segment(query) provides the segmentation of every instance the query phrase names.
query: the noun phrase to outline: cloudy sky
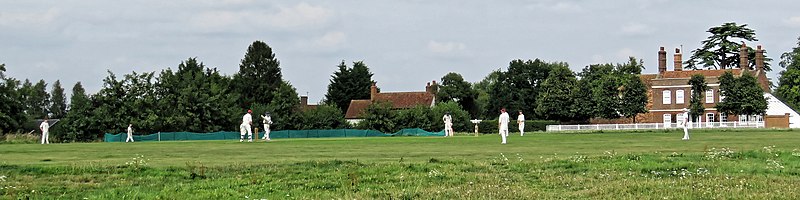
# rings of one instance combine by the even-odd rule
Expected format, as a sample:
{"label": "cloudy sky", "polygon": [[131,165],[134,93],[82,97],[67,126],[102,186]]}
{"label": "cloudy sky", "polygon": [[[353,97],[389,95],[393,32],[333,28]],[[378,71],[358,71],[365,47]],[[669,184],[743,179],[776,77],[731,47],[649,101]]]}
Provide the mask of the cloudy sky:
{"label": "cloudy sky", "polygon": [[272,47],[281,63],[284,77],[294,85],[300,94],[309,94],[311,103],[318,101],[324,96],[330,76],[340,61],[353,62],[361,59],[370,67],[382,91],[422,91],[426,82],[439,79],[448,72],[458,72],[471,82],[477,82],[493,70],[506,67],[512,59],[537,59],[568,62],[574,71],[592,63],[622,63],[630,56],[643,59],[649,73],[657,71],[657,50],[661,45],[669,49],[682,47],[686,53],[697,48],[702,40],[708,37],[707,29],[728,22],[744,23],[756,31],[758,41],[776,61],[771,76],[774,80],[780,68],[777,63],[779,55],[795,47],[800,33],[800,1],[772,0],[692,1],[640,0],[592,1],[586,0],[523,0],[491,1],[479,0],[313,1],[276,0],[268,1],[244,0],[133,0],[129,1],[77,0],[52,1],[27,0],[0,2],[0,63],[7,64],[7,74],[18,79],[46,80],[49,84],[59,79],[68,91],[79,80],[92,94],[102,87],[102,80],[109,70],[119,75],[133,72],[161,71],[166,68],[176,68],[181,61],[193,57],[229,75],[235,73],[248,45],[256,40],[264,41]]}

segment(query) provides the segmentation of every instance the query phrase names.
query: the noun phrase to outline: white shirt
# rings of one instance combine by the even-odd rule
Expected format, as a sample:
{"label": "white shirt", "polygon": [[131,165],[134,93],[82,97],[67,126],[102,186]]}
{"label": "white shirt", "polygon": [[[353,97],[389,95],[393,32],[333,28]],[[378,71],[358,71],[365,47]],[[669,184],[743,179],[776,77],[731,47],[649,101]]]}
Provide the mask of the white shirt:
{"label": "white shirt", "polygon": [[507,129],[508,127],[508,123],[510,122],[509,115],[506,113],[502,113],[499,117],[500,128],[503,129]]}
{"label": "white shirt", "polygon": [[133,132],[132,126],[129,126],[127,129],[127,133],[130,134],[134,133]]}
{"label": "white shirt", "polygon": [[524,115],[523,114],[519,114],[517,120],[519,123],[524,123],[525,119]]}
{"label": "white shirt", "polygon": [[444,115],[443,118],[443,120],[445,124],[449,124],[452,123],[452,119],[450,115]]}
{"label": "white shirt", "polygon": [[49,127],[50,127],[48,122],[46,120],[42,122],[39,127],[40,127],[40,129],[44,132],[49,132]]}
{"label": "white shirt", "polygon": [[242,124],[244,125],[248,125],[252,124],[252,116],[248,113],[244,115],[242,119]]}
{"label": "white shirt", "polygon": [[263,115],[261,116],[263,119],[263,124],[267,124],[266,125],[272,124],[271,117],[272,116],[267,116]]}

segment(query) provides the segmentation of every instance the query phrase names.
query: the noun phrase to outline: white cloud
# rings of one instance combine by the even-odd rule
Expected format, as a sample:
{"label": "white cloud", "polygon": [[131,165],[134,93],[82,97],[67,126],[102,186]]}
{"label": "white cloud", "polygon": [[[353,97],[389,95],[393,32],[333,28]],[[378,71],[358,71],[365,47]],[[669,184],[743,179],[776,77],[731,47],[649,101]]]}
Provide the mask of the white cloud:
{"label": "white cloud", "polygon": [[592,55],[591,60],[592,64],[600,64],[605,63],[605,60],[603,56],[601,55]]}
{"label": "white cloud", "polygon": [[198,16],[193,18],[193,24],[198,27],[209,29],[254,28],[275,28],[285,30],[300,30],[317,28],[326,24],[333,16],[333,12],[329,9],[319,6],[314,6],[307,3],[301,3],[290,7],[280,7],[276,10],[265,11],[263,10],[235,10],[209,11],[202,13]]}
{"label": "white cloud", "polygon": [[539,2],[535,4],[529,5],[527,7],[537,10],[543,10],[555,12],[560,13],[574,13],[581,12],[585,9],[579,5],[574,3],[569,2],[557,1],[549,1],[545,2]]}
{"label": "white cloud", "polygon": [[800,16],[795,16],[784,20],[784,23],[788,24],[788,25],[796,27],[800,27]]}
{"label": "white cloud", "polygon": [[52,8],[44,11],[35,12],[4,12],[0,13],[0,25],[4,25],[17,26],[22,25],[26,26],[35,25],[45,25],[49,24],[59,17],[61,13],[59,9]]}
{"label": "white cloud", "polygon": [[458,51],[462,51],[466,49],[466,45],[462,43],[450,42],[439,42],[431,40],[430,42],[429,40],[428,47],[427,45],[428,50],[434,53],[450,53]]}
{"label": "white cloud", "polygon": [[329,32],[324,35],[321,37],[316,39],[314,43],[315,46],[326,48],[333,48],[340,47],[347,42],[347,36],[345,33],[338,31],[334,31],[336,32]]}
{"label": "white cloud", "polygon": [[621,62],[627,62],[628,58],[632,56],[638,58],[635,51],[631,49],[626,47],[626,48],[621,49],[618,51],[616,56],[620,59],[622,59],[617,62],[623,63]]}
{"label": "white cloud", "polygon": [[654,32],[652,28],[647,25],[639,23],[630,23],[623,25],[620,29],[620,30],[623,35],[634,36],[639,36],[646,35],[650,34]]}

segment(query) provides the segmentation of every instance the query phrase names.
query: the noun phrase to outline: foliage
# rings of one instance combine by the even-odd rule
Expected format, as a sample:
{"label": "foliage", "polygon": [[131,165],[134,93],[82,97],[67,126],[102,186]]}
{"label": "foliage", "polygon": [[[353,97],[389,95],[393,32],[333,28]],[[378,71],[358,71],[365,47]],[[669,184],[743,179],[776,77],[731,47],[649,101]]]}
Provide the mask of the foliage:
{"label": "foliage", "polygon": [[[579,85],[587,89],[579,88],[572,96],[582,104],[576,104],[577,108],[573,107],[577,114],[590,113],[589,117],[599,117],[608,119],[612,119],[622,117],[633,117],[640,113],[646,113],[647,96],[647,87],[640,78],[639,74],[644,67],[641,60],[637,61],[634,57],[630,57],[628,62],[623,64],[596,64],[585,67],[580,74],[581,78]],[[576,116],[575,120],[582,120],[588,116]],[[586,93],[590,99],[586,99]]]}
{"label": "foliage", "polygon": [[[754,69],[755,63],[755,50],[751,47],[747,47],[750,62],[748,66],[739,66],[739,55],[741,44],[733,40],[740,40],[752,42],[758,40],[755,36],[755,31],[747,27],[747,24],[738,25],[734,22],[729,22],[717,27],[710,28],[707,32],[711,34],[707,39],[701,42],[701,47],[692,51],[692,56],[686,61],[687,69],[699,69],[704,68],[723,69],[742,68],[746,67],[750,69]],[[766,62],[764,67],[766,71],[771,71],[769,63],[771,59],[765,56],[764,61]]]}
{"label": "foliage", "polygon": [[424,130],[433,132],[437,131],[441,131],[444,127],[437,127],[433,125],[435,120],[436,121],[438,117],[440,121],[441,120],[440,116],[435,116],[430,107],[426,106],[419,105],[412,108],[398,111],[395,120],[399,129],[406,128],[419,128]]}
{"label": "foliage", "polygon": [[283,81],[280,67],[280,63],[277,59],[271,47],[262,41],[254,41],[248,48],[239,66],[239,71],[233,75],[233,80],[231,84],[235,92],[239,94],[238,104],[242,108],[250,108],[252,103],[269,104],[273,99],[273,94]]}
{"label": "foliage", "polygon": [[639,114],[648,112],[646,105],[648,101],[647,96],[647,91],[648,89],[640,77],[641,70],[644,69],[643,63],[641,60],[637,61],[634,57],[629,57],[629,62],[624,64],[618,64],[617,67],[619,72],[621,89],[620,94],[620,107],[618,111],[624,117],[632,118],[636,124],[635,116]]}
{"label": "foliage", "polygon": [[96,140],[98,135],[94,132],[89,132],[92,130],[96,130],[93,125],[92,112],[92,103],[88,96],[85,94],[85,90],[80,82],[77,82],[72,89],[72,95],[70,99],[70,110],[60,123],[60,131],[54,131],[56,137],[62,139],[60,140],[69,142],[82,141],[91,141]]}
{"label": "foliage", "polygon": [[31,84],[26,78],[26,80],[21,90],[23,97],[25,101],[26,108],[25,112],[27,115],[28,119],[42,119],[48,115],[49,103],[50,96],[46,90],[47,85],[44,80],[39,80],[35,85]]}
{"label": "foliage", "polygon": [[474,117],[480,119],[490,118],[487,115],[489,99],[490,99],[489,92],[490,90],[497,81],[499,76],[502,72],[498,69],[491,72],[482,80],[472,85],[473,91],[475,91],[477,94],[475,105],[477,108],[479,116]]}
{"label": "foliage", "polygon": [[784,68],[788,71],[794,69],[800,69],[800,37],[798,37],[797,47],[793,47],[791,51],[781,54],[781,57],[780,66]]}
{"label": "foliage", "polygon": [[[494,113],[504,107],[508,110],[521,110],[525,113],[535,114],[536,100],[541,90],[540,86],[548,76],[551,69],[555,66],[567,64],[558,62],[550,63],[537,59],[535,60],[514,60],[510,62],[507,71],[499,73],[497,78],[497,82],[491,85],[489,92],[489,99],[488,106],[484,113],[488,116],[493,116]],[[535,115],[530,118],[540,118]]]}
{"label": "foliage", "polygon": [[50,117],[56,119],[62,118],[66,116],[66,111],[67,107],[66,102],[66,96],[64,92],[64,88],[61,85],[60,80],[58,80],[52,85],[52,89],[50,93],[51,97],[50,98],[50,105],[49,109],[50,113]]}
{"label": "foliage", "polygon": [[767,99],[763,96],[764,92],[757,80],[750,72],[746,71],[742,72],[742,76],[738,78],[734,77],[730,71],[726,71],[720,78],[720,87],[721,95],[725,96],[724,101],[717,103],[716,107],[719,112],[726,113],[732,115],[764,115],[768,106]]}
{"label": "foliage", "polygon": [[[445,113],[449,112],[452,118],[453,124],[453,130],[457,132],[461,132],[465,131],[469,132],[473,130],[471,125],[469,113],[462,109],[460,105],[454,102],[444,102],[442,103],[438,103],[431,108],[431,111],[433,119],[429,119],[432,121],[432,131],[439,131],[444,129],[444,123],[442,119]],[[408,128],[414,128],[412,127],[405,127]]]}
{"label": "foliage", "polygon": [[368,66],[362,61],[353,62],[353,67],[349,69],[343,60],[338,66],[338,70],[331,77],[325,97],[325,103],[329,105],[335,105],[343,113],[345,113],[349,106],[351,100],[366,99],[370,99],[370,88],[373,82],[372,78],[373,74],[369,70]]}
{"label": "foliage", "polygon": [[392,111],[390,103],[384,102],[376,102],[371,104],[367,107],[362,115],[363,121],[360,122],[357,127],[360,129],[366,129],[377,130],[385,133],[389,133],[397,131],[395,119],[396,117],[396,113]]}
{"label": "foliage", "polygon": [[464,109],[468,111],[471,118],[477,118],[479,110],[476,104],[476,100],[478,97],[478,93],[472,89],[472,84],[464,80],[461,74],[450,72],[441,78],[441,85],[439,85],[436,94],[436,98],[438,102],[447,102],[451,101],[456,102]]}
{"label": "foliage", "polygon": [[303,116],[300,109],[299,98],[295,88],[287,81],[283,81],[273,93],[273,99],[271,103],[267,105],[268,111],[272,112],[272,118],[274,130],[293,130],[302,128]]}
{"label": "foliage", "polygon": [[572,118],[576,121],[580,123],[586,123],[594,115],[594,111],[593,104],[594,100],[592,99],[591,82],[587,79],[583,78],[577,81],[575,86],[570,94],[570,98],[573,102],[573,104],[563,109],[569,109],[572,114]]}
{"label": "foliage", "polygon": [[303,111],[303,121],[304,121],[302,129],[340,129],[349,128],[349,124],[344,118],[344,114],[337,107],[332,105],[323,104],[317,106],[314,108]]}
{"label": "foliage", "polygon": [[[705,111],[704,103],[705,91],[709,90],[709,86],[705,80],[705,76],[701,74],[693,74],[688,83],[691,87],[691,93],[689,109],[689,115],[692,117],[689,119],[695,119],[703,114]],[[722,78],[719,79],[722,80]]]}
{"label": "foliage", "polygon": [[21,128],[26,119],[24,112],[25,107],[21,99],[18,89],[18,81],[10,77],[6,77],[5,74],[6,69],[4,64],[0,64],[0,135],[4,134],[7,131],[16,131]]}
{"label": "foliage", "polygon": [[781,99],[794,109],[800,108],[800,85],[800,38],[798,38],[797,47],[794,47],[791,51],[783,53],[781,57],[780,65],[787,70],[781,72],[777,89],[775,91],[776,96]]}
{"label": "foliage", "polygon": [[565,65],[560,65],[552,68],[548,77],[544,81],[541,86],[541,91],[537,100],[537,106],[535,110],[538,116],[542,116],[542,119],[566,121],[573,119],[576,114],[569,108],[576,103],[572,97],[573,90],[576,90],[577,79],[575,77],[574,73]]}

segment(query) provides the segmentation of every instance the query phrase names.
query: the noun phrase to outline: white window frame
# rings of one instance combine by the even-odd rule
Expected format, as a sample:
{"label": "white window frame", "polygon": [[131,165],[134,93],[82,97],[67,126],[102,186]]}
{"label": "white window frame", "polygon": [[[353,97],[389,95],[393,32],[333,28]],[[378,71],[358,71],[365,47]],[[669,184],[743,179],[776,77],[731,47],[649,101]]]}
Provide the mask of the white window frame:
{"label": "white window frame", "polygon": [[684,104],[685,102],[685,97],[684,99],[685,91],[681,89],[677,90],[676,89],[675,95],[676,93],[676,104]]}
{"label": "white window frame", "polygon": [[684,116],[684,113],[679,113],[677,114],[676,115],[676,123],[680,124],[684,124],[685,126],[686,116]]}
{"label": "white window frame", "polygon": [[672,117],[671,114],[664,114],[663,117],[663,122],[665,127],[670,127],[672,122],[671,117]]}
{"label": "white window frame", "polygon": [[671,99],[671,91],[669,90],[663,90],[662,93],[662,104],[665,105],[670,105],[672,100]]}
{"label": "white window frame", "polygon": [[718,114],[720,115],[720,122],[728,122],[728,119],[727,114],[723,113]]}
{"label": "white window frame", "polygon": [[719,102],[724,102],[722,101],[726,98],[725,97],[720,90],[719,95]]}
{"label": "white window frame", "polygon": [[714,94],[714,90],[712,89],[710,89],[705,92],[705,103],[714,103],[714,98],[713,100]]}

